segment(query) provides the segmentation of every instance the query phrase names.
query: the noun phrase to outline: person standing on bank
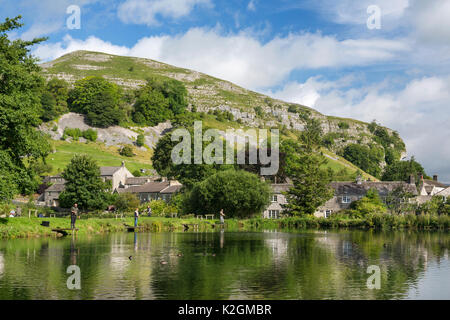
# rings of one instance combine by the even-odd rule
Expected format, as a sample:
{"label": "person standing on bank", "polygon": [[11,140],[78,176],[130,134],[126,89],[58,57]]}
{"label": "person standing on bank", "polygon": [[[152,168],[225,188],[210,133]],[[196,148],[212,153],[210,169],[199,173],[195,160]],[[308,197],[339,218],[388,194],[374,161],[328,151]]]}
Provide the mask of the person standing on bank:
{"label": "person standing on bank", "polygon": [[220,224],[224,225],[222,224],[224,224],[224,219],[225,215],[223,209],[221,209],[220,212]]}
{"label": "person standing on bank", "polygon": [[148,217],[151,217],[152,213],[152,210],[149,204],[147,207],[147,213]]}
{"label": "person standing on bank", "polygon": [[136,209],[134,213],[135,223],[135,227],[137,227],[138,223],[139,212],[139,208],[136,208]]}
{"label": "person standing on bank", "polygon": [[73,207],[71,209],[71,229],[74,230],[75,228],[76,221],[79,209],[77,203],[75,203]]}

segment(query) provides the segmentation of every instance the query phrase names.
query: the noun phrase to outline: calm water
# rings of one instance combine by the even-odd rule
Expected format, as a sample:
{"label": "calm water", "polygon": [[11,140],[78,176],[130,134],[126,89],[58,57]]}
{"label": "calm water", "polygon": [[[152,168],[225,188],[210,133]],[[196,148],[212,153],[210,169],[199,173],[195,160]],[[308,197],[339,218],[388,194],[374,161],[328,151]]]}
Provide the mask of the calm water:
{"label": "calm water", "polygon": [[[218,231],[213,233],[126,233],[101,236],[55,239],[25,239],[0,241],[0,299],[450,299],[450,264],[449,257],[450,235],[446,233],[438,233],[347,231],[335,232],[315,231],[290,233],[274,232],[232,233]],[[68,265],[79,265],[81,272],[81,290],[69,290],[65,284],[69,276],[66,272]],[[381,271],[381,289],[368,290],[366,283],[368,277],[367,268],[371,265],[378,265]]]}

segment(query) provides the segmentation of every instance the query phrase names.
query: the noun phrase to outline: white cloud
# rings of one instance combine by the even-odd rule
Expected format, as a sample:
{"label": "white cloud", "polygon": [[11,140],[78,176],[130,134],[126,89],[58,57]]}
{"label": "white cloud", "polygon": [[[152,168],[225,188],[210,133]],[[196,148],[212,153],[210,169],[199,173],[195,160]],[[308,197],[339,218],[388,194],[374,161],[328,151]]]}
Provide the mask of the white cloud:
{"label": "white cloud", "polygon": [[266,43],[260,42],[255,36],[248,32],[242,32],[235,34],[222,34],[219,28],[212,29],[194,28],[183,34],[172,36],[162,36],[146,37],[139,40],[133,47],[128,49],[105,42],[93,36],[84,41],[77,40],[67,36],[62,43],[42,45],[35,53],[45,60],[55,58],[65,53],[79,49],[86,49],[111,53],[121,52],[120,54],[149,58],[178,66],[192,69],[231,81],[237,84],[251,89],[266,88],[279,84],[286,79],[293,70],[335,67],[360,66],[394,60],[398,58],[408,50],[408,46],[400,40],[373,39],[369,40],[353,39],[340,41],[334,37],[308,33],[296,34],[290,34],[285,37],[277,37]]}
{"label": "white cloud", "polygon": [[109,42],[104,41],[98,38],[92,36],[83,41],[84,40],[80,40],[74,39],[69,35],[65,35],[62,42],[54,43],[45,43],[37,46],[37,47],[33,52],[33,54],[41,59],[41,60],[46,61],[52,60],[65,54],[78,50],[83,50],[103,52],[112,54],[121,55],[129,55],[130,51],[127,47],[114,45]]}
{"label": "white cloud", "polygon": [[168,18],[177,19],[189,15],[195,6],[211,6],[212,4],[210,0],[127,0],[118,7],[118,16],[121,21],[125,23],[140,24],[145,24],[150,26],[159,24],[158,16]]}
{"label": "white cloud", "polygon": [[444,0],[433,0],[429,1],[416,1],[411,7],[409,16],[412,24],[415,29],[417,38],[427,43],[437,44],[450,45],[450,1]]}
{"label": "white cloud", "polygon": [[383,125],[398,131],[405,140],[409,155],[414,155],[422,163],[429,174],[439,173],[443,181],[450,182],[450,125],[450,114],[448,104],[450,100],[450,76],[437,77],[431,76],[410,80],[403,88],[396,90],[389,90],[392,84],[389,80],[358,89],[349,87],[356,78],[342,78],[334,82],[315,77],[309,79],[304,83],[288,83],[280,90],[270,94],[288,101],[304,104],[306,101],[313,104],[306,104],[325,114],[354,118],[368,122],[376,118]]}

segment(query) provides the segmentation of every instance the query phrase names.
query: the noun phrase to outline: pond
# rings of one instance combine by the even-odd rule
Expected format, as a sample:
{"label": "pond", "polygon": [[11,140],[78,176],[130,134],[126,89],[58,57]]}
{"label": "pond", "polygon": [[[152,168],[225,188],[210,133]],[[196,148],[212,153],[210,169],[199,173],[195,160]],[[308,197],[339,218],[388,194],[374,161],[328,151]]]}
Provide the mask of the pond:
{"label": "pond", "polygon": [[[97,236],[4,240],[0,241],[0,299],[222,299],[450,299],[450,263],[449,256],[450,234],[441,232],[309,231],[286,232],[272,231],[250,232],[226,232],[222,231],[194,233],[120,233]],[[73,271],[66,273],[70,265],[79,266],[79,290],[68,290],[67,281]]]}

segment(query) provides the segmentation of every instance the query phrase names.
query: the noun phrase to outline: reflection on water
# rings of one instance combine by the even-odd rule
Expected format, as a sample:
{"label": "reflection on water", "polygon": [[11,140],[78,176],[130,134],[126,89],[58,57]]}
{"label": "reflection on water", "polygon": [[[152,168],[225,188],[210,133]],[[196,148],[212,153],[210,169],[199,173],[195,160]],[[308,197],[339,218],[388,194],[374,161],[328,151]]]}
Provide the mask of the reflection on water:
{"label": "reflection on water", "polygon": [[[332,232],[316,231],[289,233],[271,231],[248,233],[229,233],[222,230],[215,232],[193,233],[123,233],[104,236],[67,237],[62,239],[23,239],[0,241],[0,299],[450,299],[450,263],[448,253],[450,238],[449,233],[437,233],[349,231]],[[372,264],[381,268],[381,289],[372,291],[366,287],[367,269]],[[66,272],[69,265],[78,265],[81,270],[81,290],[69,290],[65,284],[69,276]]]}

